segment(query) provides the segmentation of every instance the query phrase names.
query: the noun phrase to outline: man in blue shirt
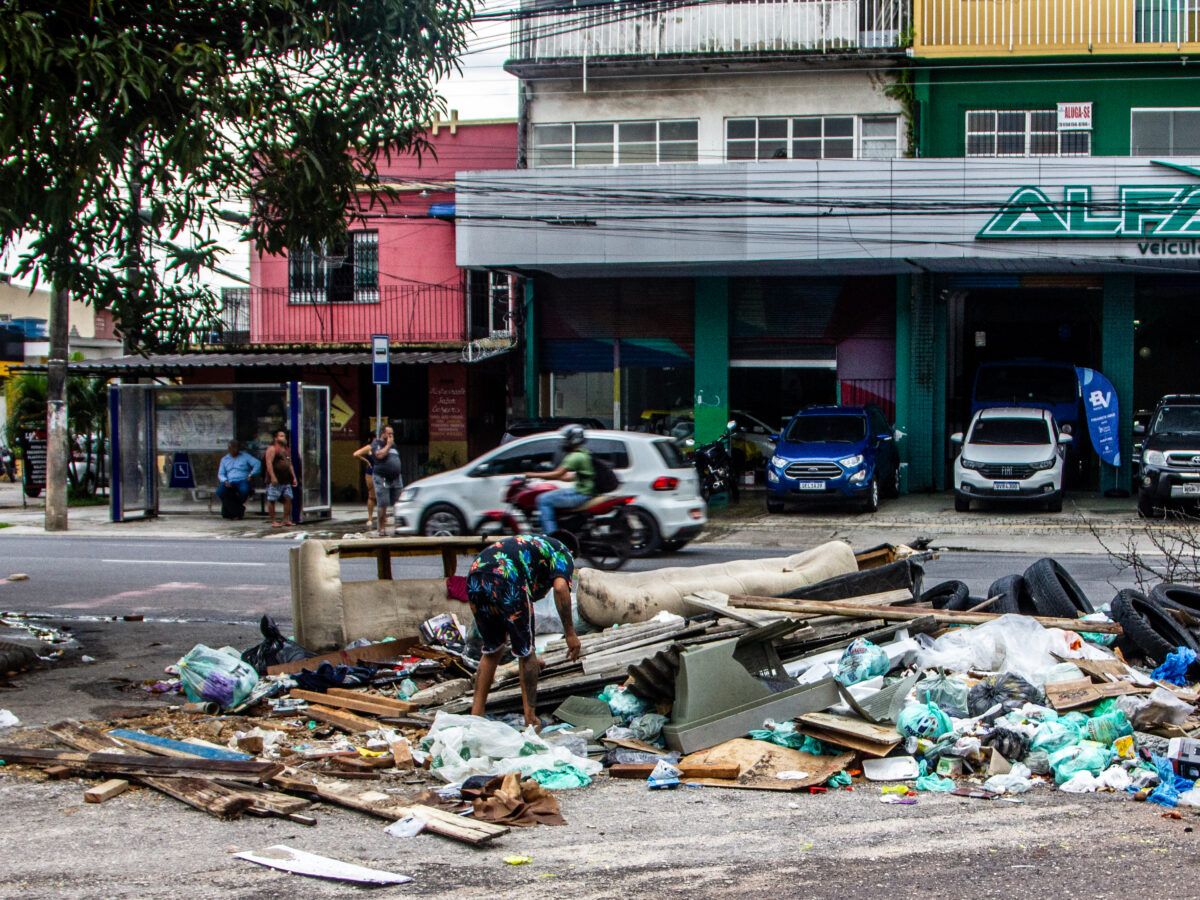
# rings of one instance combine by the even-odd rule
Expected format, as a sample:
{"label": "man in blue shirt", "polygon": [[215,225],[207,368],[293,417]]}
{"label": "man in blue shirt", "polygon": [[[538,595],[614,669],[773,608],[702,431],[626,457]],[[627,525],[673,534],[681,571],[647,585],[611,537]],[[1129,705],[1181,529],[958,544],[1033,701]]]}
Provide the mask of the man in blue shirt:
{"label": "man in blue shirt", "polygon": [[216,493],[222,504],[222,516],[231,519],[243,519],[245,503],[251,491],[248,479],[262,470],[260,461],[247,452],[241,450],[238,442],[234,440],[228,443],[228,453],[220,460]]}

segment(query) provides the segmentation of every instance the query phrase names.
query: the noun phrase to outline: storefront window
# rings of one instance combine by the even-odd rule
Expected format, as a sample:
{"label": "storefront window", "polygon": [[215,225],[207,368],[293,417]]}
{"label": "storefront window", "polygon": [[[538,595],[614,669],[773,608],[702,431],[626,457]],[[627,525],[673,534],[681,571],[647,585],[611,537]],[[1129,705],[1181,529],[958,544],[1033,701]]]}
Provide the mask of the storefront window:
{"label": "storefront window", "polygon": [[1200,109],[1136,109],[1131,112],[1131,155],[1137,156],[1160,155],[1170,156],[1200,154]]}
{"label": "storefront window", "polygon": [[289,250],[289,303],[341,302],[379,302],[378,231],[355,231],[348,234],[346,243],[336,246],[316,248],[305,246]]}
{"label": "storefront window", "polygon": [[1087,156],[1091,154],[1091,130],[1063,131],[1059,129],[1057,110],[983,110],[969,111],[966,116],[966,156],[971,157],[1009,156],[1014,157],[1057,156]]}

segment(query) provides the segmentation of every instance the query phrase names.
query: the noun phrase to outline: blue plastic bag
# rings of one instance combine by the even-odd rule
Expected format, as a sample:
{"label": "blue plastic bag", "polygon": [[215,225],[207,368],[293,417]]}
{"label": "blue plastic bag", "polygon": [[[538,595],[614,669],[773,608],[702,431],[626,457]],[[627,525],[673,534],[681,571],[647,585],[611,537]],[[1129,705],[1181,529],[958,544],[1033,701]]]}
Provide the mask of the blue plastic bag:
{"label": "blue plastic bag", "polygon": [[911,704],[901,711],[897,720],[897,729],[903,736],[935,739],[952,730],[952,724],[948,716],[933,701],[926,704]]}
{"label": "blue plastic bag", "polygon": [[599,694],[599,699],[603,700],[608,704],[611,714],[626,723],[632,719],[642,715],[650,709],[650,705],[636,695],[628,691],[622,685],[609,685]]}
{"label": "blue plastic bag", "polygon": [[1197,659],[1196,652],[1186,647],[1181,646],[1169,654],[1160,666],[1153,671],[1152,676],[1154,680],[1166,681],[1179,686],[1187,686],[1189,682],[1186,674],[1188,669]]}
{"label": "blue plastic bag", "polygon": [[1176,807],[1180,794],[1193,789],[1195,783],[1176,774],[1169,759],[1152,754],[1152,760],[1159,777],[1159,784],[1147,798],[1148,801],[1167,807]]}
{"label": "blue plastic bag", "polygon": [[849,686],[876,676],[886,674],[890,667],[890,662],[886,651],[866,639],[858,638],[847,647],[839,661],[836,680],[844,685]]}

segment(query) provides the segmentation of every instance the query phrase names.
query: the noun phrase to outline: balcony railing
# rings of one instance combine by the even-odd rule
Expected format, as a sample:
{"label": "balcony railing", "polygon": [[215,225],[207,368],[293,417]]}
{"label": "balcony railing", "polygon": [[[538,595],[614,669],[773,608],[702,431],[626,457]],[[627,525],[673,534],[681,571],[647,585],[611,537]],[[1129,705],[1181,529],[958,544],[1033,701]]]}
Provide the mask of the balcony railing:
{"label": "balcony railing", "polygon": [[387,285],[352,300],[328,299],[310,292],[294,292],[284,288],[253,288],[223,293],[222,333],[213,337],[213,342],[228,345],[241,343],[262,344],[369,344],[372,334],[387,334],[395,342],[430,343],[462,342],[466,340],[466,296],[462,286],[414,285]]}
{"label": "balcony railing", "polygon": [[974,0],[915,0],[914,54],[919,57],[985,53],[1127,53],[1172,52],[1195,48],[1200,38],[1200,0],[1009,0],[1003,3]]}
{"label": "balcony railing", "polygon": [[618,2],[592,6],[573,6],[529,12],[513,24],[511,58],[528,61],[608,57],[647,57],[794,52],[827,52],[866,49],[898,49],[910,18],[910,0],[740,0],[731,3],[718,0],[659,0],[655,2]]}

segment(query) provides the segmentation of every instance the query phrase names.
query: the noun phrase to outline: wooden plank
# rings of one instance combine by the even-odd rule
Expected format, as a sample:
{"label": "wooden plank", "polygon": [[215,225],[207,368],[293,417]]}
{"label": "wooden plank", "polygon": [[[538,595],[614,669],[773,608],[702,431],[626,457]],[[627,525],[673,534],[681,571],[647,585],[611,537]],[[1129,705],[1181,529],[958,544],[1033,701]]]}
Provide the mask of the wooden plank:
{"label": "wooden plank", "polygon": [[408,712],[412,710],[399,710],[388,704],[375,702],[362,695],[350,697],[297,689],[293,689],[290,694],[291,698],[303,700],[320,705],[380,715],[381,714],[391,715]]}
{"label": "wooden plank", "polygon": [[376,551],[377,573],[377,578],[381,580],[393,580],[391,556],[386,548],[380,548]]}
{"label": "wooden plank", "polygon": [[[222,819],[235,819],[253,803],[253,799],[224,785],[196,778],[137,777],[130,780],[163,793],[195,808]],[[124,752],[124,747],[119,741],[93,728],[74,722],[64,721],[48,727],[47,731],[62,743],[84,752],[99,752],[107,750],[119,753]]]}
{"label": "wooden plank", "polygon": [[372,731],[380,728],[380,723],[374,720],[363,718],[352,713],[319,705],[311,705],[302,713],[308,717],[326,723],[352,734]]}
{"label": "wooden plank", "polygon": [[261,808],[282,816],[288,816],[308,810],[312,805],[311,801],[288,794],[254,785],[240,784],[236,782],[226,782],[216,779],[217,784],[228,788],[253,799],[255,808]]}
{"label": "wooden plank", "polygon": [[420,708],[419,704],[397,698],[389,697],[373,694],[365,694],[361,692],[343,688],[328,688],[326,694],[325,705],[340,705],[328,701],[329,696],[356,700],[361,699],[376,705],[386,706],[399,713],[406,714],[416,711]]}
{"label": "wooden plank", "polygon": [[129,781],[122,779],[110,779],[85,791],[83,800],[87,803],[100,803],[119,795],[127,790],[130,786]]}
{"label": "wooden plank", "polygon": [[444,577],[448,578],[456,574],[457,568],[457,559],[459,551],[455,548],[449,547],[442,547],[441,552],[443,567],[443,573]]}
{"label": "wooden plank", "polygon": [[[974,625],[983,624],[999,618],[1001,614],[933,611],[876,606],[872,607],[854,605],[844,602],[806,601],[744,595],[735,595],[730,597],[730,604],[741,608],[792,611],[802,613],[845,616],[851,618],[875,618],[894,621],[904,621],[930,616],[938,623],[954,625]],[[1115,623],[1085,622],[1075,619],[1044,617],[1029,617],[1046,627],[1078,632],[1123,634],[1121,627]]]}
{"label": "wooden plank", "polygon": [[872,757],[884,757],[901,742],[902,736],[892,728],[872,724],[860,719],[824,713],[809,713],[796,718],[797,730],[801,733],[840,746],[846,747]]}
{"label": "wooden plank", "polygon": [[461,536],[428,537],[417,536],[328,541],[322,541],[327,556],[337,554],[342,558],[374,556],[380,549],[385,550],[392,556],[436,556],[448,549],[452,550],[458,555],[473,555],[496,539],[483,536],[469,535]]}
{"label": "wooden plank", "polygon": [[199,758],[213,760],[250,760],[255,758],[248,754],[223,748],[211,748],[203,745],[183,742],[162,737],[144,732],[125,729],[112,729],[107,733],[125,743],[153,754],[177,758]]}
{"label": "wooden plank", "polygon": [[44,774],[51,780],[60,780],[72,775],[73,771],[70,767],[61,765],[53,765],[43,769]]}
{"label": "wooden plank", "polygon": [[[684,778],[699,778],[736,779],[740,773],[740,766],[734,765],[710,764],[675,765],[681,771]],[[655,768],[655,764],[616,764],[609,767],[608,771],[609,777],[625,779],[647,779]]]}
{"label": "wooden plank", "polygon": [[37,766],[64,765],[77,770],[109,773],[166,776],[218,775],[224,778],[236,780],[255,780],[269,778],[283,769],[278,764],[260,760],[216,760],[139,755],[109,752],[82,752],[24,748],[11,745],[0,745],[0,757],[11,763],[21,763]]}

